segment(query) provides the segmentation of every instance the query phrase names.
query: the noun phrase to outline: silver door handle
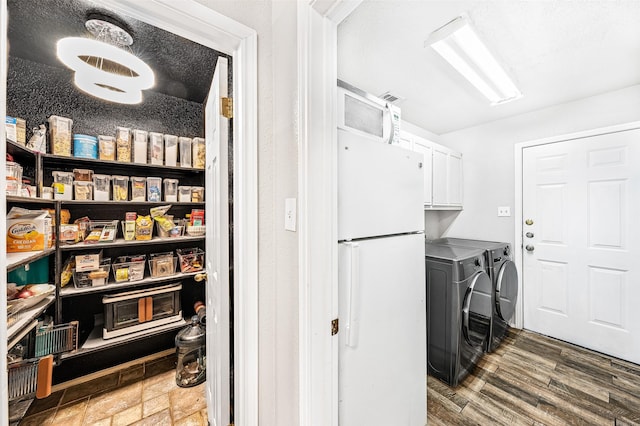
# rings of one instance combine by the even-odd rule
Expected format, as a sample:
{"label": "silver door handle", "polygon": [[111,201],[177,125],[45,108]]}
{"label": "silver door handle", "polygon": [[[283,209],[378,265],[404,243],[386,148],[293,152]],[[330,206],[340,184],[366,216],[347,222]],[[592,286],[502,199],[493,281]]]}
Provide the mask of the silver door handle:
{"label": "silver door handle", "polygon": [[535,235],[531,232],[528,232],[525,234],[527,238],[533,238],[534,236]]}
{"label": "silver door handle", "polygon": [[528,252],[533,252],[535,249],[536,248],[532,245],[526,245],[525,248]]}

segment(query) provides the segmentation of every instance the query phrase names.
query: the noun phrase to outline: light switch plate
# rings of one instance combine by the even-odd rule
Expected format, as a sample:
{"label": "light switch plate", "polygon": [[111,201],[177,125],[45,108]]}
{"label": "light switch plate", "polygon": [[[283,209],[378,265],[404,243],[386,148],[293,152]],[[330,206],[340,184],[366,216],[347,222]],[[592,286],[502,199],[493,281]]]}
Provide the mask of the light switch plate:
{"label": "light switch plate", "polygon": [[508,206],[499,206],[498,209],[498,214],[496,214],[500,217],[507,217],[511,216],[510,209],[510,207]]}
{"label": "light switch plate", "polygon": [[286,198],[285,201],[285,217],[284,224],[285,230],[296,232],[296,216],[297,215],[296,208],[296,198]]}

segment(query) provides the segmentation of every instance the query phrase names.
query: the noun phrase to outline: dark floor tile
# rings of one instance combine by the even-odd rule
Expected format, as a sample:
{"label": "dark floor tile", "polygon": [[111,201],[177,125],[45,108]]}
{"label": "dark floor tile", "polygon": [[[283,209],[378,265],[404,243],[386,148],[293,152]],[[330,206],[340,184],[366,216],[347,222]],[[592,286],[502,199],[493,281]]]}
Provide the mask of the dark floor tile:
{"label": "dark floor tile", "polygon": [[56,407],[58,406],[64,394],[64,390],[60,390],[62,391],[53,392],[49,397],[41,399],[34,399],[29,409],[26,414],[26,416],[30,416]]}
{"label": "dark floor tile", "polygon": [[61,403],[65,404],[76,400],[99,392],[103,392],[107,390],[116,388],[118,385],[120,373],[116,372],[72,387],[66,389],[63,397]]}
{"label": "dark floor tile", "polygon": [[155,375],[164,373],[170,370],[174,370],[176,366],[177,357],[175,355],[171,355],[157,360],[151,361],[145,364],[144,378],[154,377]]}
{"label": "dark floor tile", "polygon": [[138,380],[143,380],[145,371],[144,364],[138,364],[122,370],[120,372],[120,379],[119,384],[121,385],[137,381]]}

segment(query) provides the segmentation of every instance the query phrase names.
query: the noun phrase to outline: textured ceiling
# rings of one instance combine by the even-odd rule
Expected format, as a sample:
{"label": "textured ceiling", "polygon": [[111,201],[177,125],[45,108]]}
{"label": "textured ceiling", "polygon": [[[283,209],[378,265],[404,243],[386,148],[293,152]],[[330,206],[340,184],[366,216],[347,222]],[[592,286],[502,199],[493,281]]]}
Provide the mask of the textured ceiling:
{"label": "textured ceiling", "polygon": [[56,57],[55,46],[58,39],[69,36],[85,36],[89,35],[84,26],[87,15],[92,12],[103,13],[116,18],[128,26],[134,39],[131,50],[153,69],[156,77],[156,85],[150,90],[200,103],[204,101],[209,90],[218,53],[211,49],[152,26],[125,16],[117,16],[102,7],[100,3],[87,0],[8,0],[10,55],[36,62],[67,69]]}
{"label": "textured ceiling", "polygon": [[[338,28],[338,78],[376,95],[389,91],[406,99],[400,105],[403,119],[438,134],[445,133],[567,102],[635,85],[640,83],[640,0],[594,1],[549,1],[517,0],[501,1],[365,0]],[[462,13],[467,13],[480,36],[511,74],[524,95],[520,100],[492,107],[482,95],[430,49],[422,45],[431,32]]]}

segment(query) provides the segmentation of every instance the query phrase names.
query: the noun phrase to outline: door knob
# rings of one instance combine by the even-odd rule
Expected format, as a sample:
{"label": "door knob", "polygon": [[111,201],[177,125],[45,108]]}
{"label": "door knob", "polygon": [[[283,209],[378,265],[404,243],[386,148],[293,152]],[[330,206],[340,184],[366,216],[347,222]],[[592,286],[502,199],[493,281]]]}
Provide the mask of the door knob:
{"label": "door knob", "polygon": [[207,280],[207,273],[199,273],[194,276],[194,280],[197,282],[200,282],[204,280]]}
{"label": "door knob", "polygon": [[529,225],[533,225],[534,222],[532,221],[534,220],[528,219],[526,221],[525,219],[525,224],[531,226]]}
{"label": "door knob", "polygon": [[534,247],[533,245],[526,245],[526,247],[525,247],[528,252],[533,252],[535,248]]}
{"label": "door knob", "polygon": [[534,236],[535,235],[531,232],[528,232],[525,234],[527,238],[533,238]]}

